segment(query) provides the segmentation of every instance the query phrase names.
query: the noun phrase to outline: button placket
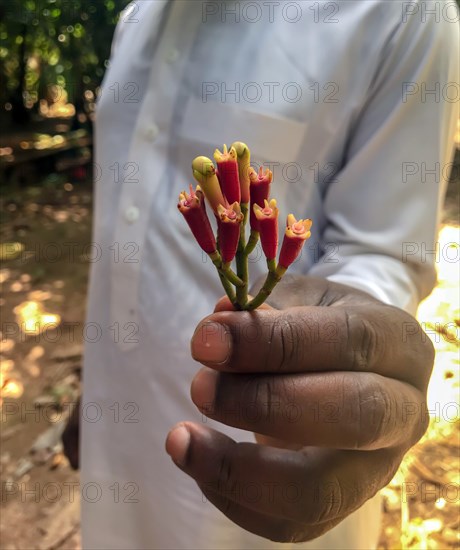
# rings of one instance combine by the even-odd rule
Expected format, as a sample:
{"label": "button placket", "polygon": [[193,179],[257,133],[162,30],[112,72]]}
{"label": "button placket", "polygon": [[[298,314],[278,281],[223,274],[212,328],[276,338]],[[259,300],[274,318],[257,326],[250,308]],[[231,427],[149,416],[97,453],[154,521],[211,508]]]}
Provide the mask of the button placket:
{"label": "button placket", "polygon": [[165,59],[168,64],[174,64],[177,60],[179,57],[179,51],[175,48],[173,47],[168,50],[165,56]]}
{"label": "button placket", "polygon": [[131,224],[137,221],[139,218],[140,213],[138,208],[135,206],[131,206],[125,209],[124,217],[127,223]]}
{"label": "button placket", "polygon": [[160,132],[158,125],[154,122],[153,122],[146,128],[145,133],[145,137],[148,141],[153,142],[156,140]]}
{"label": "button placket", "polygon": [[[177,15],[171,17],[165,37],[164,43],[159,45],[149,77],[148,87],[138,114],[134,136],[130,146],[129,158],[139,167],[136,176],[137,183],[127,182],[122,188],[119,205],[118,218],[122,220],[116,224],[115,239],[121,250],[126,246],[136,247],[135,261],[114,263],[111,293],[111,314],[112,322],[119,322],[121,326],[127,322],[139,323],[139,290],[143,249],[147,233],[153,198],[160,183],[159,177],[165,171],[167,159],[165,154],[167,134],[161,135],[160,128],[168,132],[172,121],[175,96],[178,84],[177,75],[181,74],[182,62],[173,66],[165,64],[165,52],[172,52],[171,46],[167,37],[178,36],[176,31],[181,28],[181,2],[172,6]],[[189,28],[181,35],[182,47],[193,40],[195,29]],[[119,348],[125,351],[136,347],[137,343],[120,339],[118,343]],[[177,54],[171,56],[177,61]]]}

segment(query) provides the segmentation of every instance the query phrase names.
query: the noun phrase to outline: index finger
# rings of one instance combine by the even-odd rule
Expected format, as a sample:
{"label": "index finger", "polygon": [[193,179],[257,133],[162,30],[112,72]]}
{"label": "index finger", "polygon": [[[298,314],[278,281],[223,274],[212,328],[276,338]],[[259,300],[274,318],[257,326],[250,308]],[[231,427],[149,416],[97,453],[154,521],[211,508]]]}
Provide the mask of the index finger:
{"label": "index finger", "polygon": [[261,373],[291,373],[339,370],[376,373],[408,382],[419,388],[425,388],[430,375],[433,357],[432,346],[415,319],[398,308],[370,302],[366,305],[348,305],[337,307],[305,306],[279,310],[271,309],[246,312],[220,311],[209,316],[199,324],[192,339],[191,348],[193,358],[209,367],[230,372]]}

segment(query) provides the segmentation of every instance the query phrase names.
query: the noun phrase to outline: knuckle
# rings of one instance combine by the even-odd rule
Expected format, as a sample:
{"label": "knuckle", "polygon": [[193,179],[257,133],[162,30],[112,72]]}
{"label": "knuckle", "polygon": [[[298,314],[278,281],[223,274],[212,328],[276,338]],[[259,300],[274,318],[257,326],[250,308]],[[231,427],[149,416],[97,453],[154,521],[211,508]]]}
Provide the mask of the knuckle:
{"label": "knuckle", "polygon": [[384,331],[378,331],[377,327],[370,320],[365,318],[360,314],[356,314],[346,309],[345,317],[347,328],[347,340],[346,355],[351,369],[355,371],[365,371],[372,370],[373,365],[377,363],[385,346],[385,335]]}
{"label": "knuckle", "polygon": [[[404,336],[402,341],[403,345],[401,349],[401,361],[408,365],[416,365],[417,369],[407,369],[409,382],[416,387],[422,390],[426,390],[432,371],[435,358],[435,349],[432,341],[415,318],[408,313],[398,310],[400,315],[402,329],[399,330]],[[408,326],[412,327],[409,332],[404,328]]]}
{"label": "knuckle", "polygon": [[355,431],[354,438],[357,449],[376,449],[381,447],[384,443],[385,437],[390,427],[390,422],[395,418],[394,414],[396,405],[386,390],[379,385],[373,385],[368,388],[363,389],[358,386],[357,418],[360,420],[354,424]]}
{"label": "knuckle", "polygon": [[218,491],[226,491],[232,483],[233,471],[231,453],[222,453],[219,463],[218,476]]}
{"label": "knuckle", "polygon": [[416,444],[422,437],[425,433],[428,428],[430,421],[429,417],[429,413],[426,401],[423,401],[420,405],[421,414],[420,418],[413,422],[413,427],[411,432],[407,440],[408,448],[409,448]]}
{"label": "knuckle", "polygon": [[321,484],[316,484],[315,491],[315,498],[317,506],[313,511],[312,509],[313,516],[309,518],[309,521],[315,523],[321,523],[332,520],[342,515],[344,506],[344,490],[338,477],[334,475],[335,476],[329,476],[322,481]]}
{"label": "knuckle", "polygon": [[283,401],[288,399],[289,390],[273,376],[259,375],[249,379],[244,392],[244,403],[246,404],[247,412],[246,417],[261,425],[267,425],[275,421],[277,416],[279,407]]}
{"label": "knuckle", "polygon": [[422,358],[422,362],[421,360],[422,366],[426,371],[427,375],[430,377],[433,366],[435,358],[436,351],[433,343],[430,338],[426,334],[426,338],[423,339],[423,346],[421,350]]}
{"label": "knuckle", "polygon": [[289,367],[295,359],[298,339],[296,336],[296,325],[294,320],[291,315],[286,314],[279,317],[276,322],[272,325],[267,357],[269,360],[277,357],[275,370],[280,372],[289,370]]}
{"label": "knuckle", "polygon": [[284,510],[284,512],[294,524],[312,527],[323,523],[324,522],[329,522],[343,515],[346,504],[345,497],[349,498],[350,496],[346,494],[340,478],[336,474],[327,464],[323,464],[320,470],[317,471],[317,475],[312,480],[310,468],[307,465],[303,479],[301,497],[295,506],[290,506],[288,510]]}

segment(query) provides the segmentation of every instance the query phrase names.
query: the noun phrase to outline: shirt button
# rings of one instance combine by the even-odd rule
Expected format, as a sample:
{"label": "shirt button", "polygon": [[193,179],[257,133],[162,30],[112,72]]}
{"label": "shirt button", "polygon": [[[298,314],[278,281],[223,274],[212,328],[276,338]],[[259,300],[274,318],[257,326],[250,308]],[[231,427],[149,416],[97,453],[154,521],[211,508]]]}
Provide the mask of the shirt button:
{"label": "shirt button", "polygon": [[167,63],[172,64],[177,60],[179,56],[179,52],[178,50],[173,48],[174,49],[170,49],[166,54],[165,58]]}
{"label": "shirt button", "polygon": [[125,211],[124,215],[126,222],[130,223],[131,224],[135,222],[139,219],[139,215],[140,213],[138,208],[134,206],[129,206]]}
{"label": "shirt button", "polygon": [[146,140],[154,142],[157,137],[159,133],[159,127],[154,123],[146,129],[145,134]]}

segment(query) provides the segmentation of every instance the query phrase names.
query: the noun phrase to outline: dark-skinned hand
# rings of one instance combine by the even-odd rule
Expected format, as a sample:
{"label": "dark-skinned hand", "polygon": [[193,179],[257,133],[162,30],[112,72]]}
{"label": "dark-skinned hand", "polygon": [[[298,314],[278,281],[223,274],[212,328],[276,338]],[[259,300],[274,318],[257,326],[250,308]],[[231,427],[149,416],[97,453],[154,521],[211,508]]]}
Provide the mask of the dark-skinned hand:
{"label": "dark-skinned hand", "polygon": [[358,290],[321,279],[287,275],[270,296],[270,304],[253,312],[235,312],[226,297],[219,301],[213,314],[201,321],[192,337],[191,348],[193,358],[205,366],[194,378],[191,388],[192,400],[203,414],[222,423],[256,433],[256,443],[239,443],[203,424],[183,422],[175,426],[168,435],[166,449],[178,467],[195,480],[207,499],[239,526],[262,537],[281,542],[307,541],[316,538],[332,528],[363,504],[391,480],[407,450],[419,440],[427,427],[426,391],[434,359],[433,346],[413,317],[402,310],[385,304]]}

